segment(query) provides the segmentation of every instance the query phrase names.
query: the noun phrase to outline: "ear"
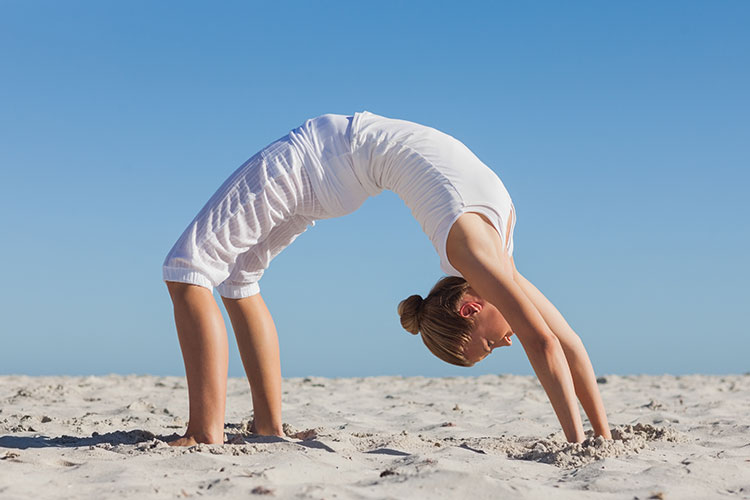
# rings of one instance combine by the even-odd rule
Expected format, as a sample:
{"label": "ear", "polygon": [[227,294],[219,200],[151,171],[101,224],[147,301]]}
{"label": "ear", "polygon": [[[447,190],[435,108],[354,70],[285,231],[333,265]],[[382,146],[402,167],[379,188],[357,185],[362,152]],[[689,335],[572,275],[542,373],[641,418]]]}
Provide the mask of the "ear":
{"label": "ear", "polygon": [[482,310],[482,306],[479,302],[471,301],[465,303],[460,306],[459,310],[459,314],[464,317],[469,317],[480,312]]}

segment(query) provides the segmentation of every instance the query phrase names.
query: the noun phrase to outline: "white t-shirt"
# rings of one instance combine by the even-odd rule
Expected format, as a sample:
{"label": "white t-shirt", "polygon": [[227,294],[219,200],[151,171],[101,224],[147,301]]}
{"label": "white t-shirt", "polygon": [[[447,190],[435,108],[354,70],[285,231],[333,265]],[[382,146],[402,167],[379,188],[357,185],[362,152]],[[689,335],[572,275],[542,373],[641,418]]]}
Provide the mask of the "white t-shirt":
{"label": "white t-shirt", "polygon": [[512,256],[515,215],[511,198],[499,177],[458,140],[433,128],[404,120],[392,119],[364,111],[351,116],[325,115],[309,120],[290,133],[291,140],[304,151],[303,162],[316,195],[330,217],[342,216],[354,211],[370,196],[376,195],[385,189],[395,192],[407,205],[438,253],[442,270],[449,275],[462,276],[447,260],[446,243],[449,230],[462,213],[477,212],[486,216],[498,232],[508,253]]}

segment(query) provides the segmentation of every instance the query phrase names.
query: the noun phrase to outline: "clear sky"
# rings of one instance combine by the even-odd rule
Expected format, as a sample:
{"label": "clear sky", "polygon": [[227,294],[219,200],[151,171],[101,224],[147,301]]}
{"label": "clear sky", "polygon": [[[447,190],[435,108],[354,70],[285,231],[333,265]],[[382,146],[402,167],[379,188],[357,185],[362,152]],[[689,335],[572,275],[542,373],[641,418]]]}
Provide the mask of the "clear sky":
{"label": "clear sky", "polygon": [[[0,1],[0,257],[3,267],[0,373],[51,374],[184,373],[161,263],[174,241],[224,179],[255,152],[314,115],[366,111],[431,125],[460,139],[500,176],[513,198],[517,211],[514,254],[517,267],[553,301],[584,340],[598,373],[725,373],[749,371],[750,202],[750,3],[742,1],[522,2],[275,2],[35,1]],[[399,326],[397,302],[413,293],[426,294],[441,274],[436,253],[398,196],[385,191],[348,216],[319,222],[273,261],[260,286],[279,329],[284,376],[467,375],[532,372],[519,344],[499,350],[472,369],[443,364]],[[230,343],[230,375],[243,375],[235,344]]]}

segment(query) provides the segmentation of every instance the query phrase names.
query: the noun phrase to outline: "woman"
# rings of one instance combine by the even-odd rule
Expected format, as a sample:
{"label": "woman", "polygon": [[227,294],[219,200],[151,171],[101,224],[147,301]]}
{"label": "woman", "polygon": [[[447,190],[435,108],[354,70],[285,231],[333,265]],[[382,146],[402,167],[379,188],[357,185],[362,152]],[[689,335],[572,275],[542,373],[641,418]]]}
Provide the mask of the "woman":
{"label": "woman", "polygon": [[272,259],[317,220],[345,215],[357,209],[366,199],[388,188],[403,199],[438,251],[442,270],[451,276],[441,279],[424,300],[416,294],[401,302],[398,308],[403,327],[415,335],[421,331],[423,342],[441,360],[469,367],[500,346],[512,344],[511,335],[517,336],[547,394],[569,441],[583,441],[584,435],[575,395],[579,398],[596,434],[611,438],[592,366],[582,342],[553,305],[517,271],[512,256],[515,212],[510,196],[499,178],[457,139],[429,127],[364,112],[352,116],[326,115],[312,119],[256,154],[230,176],[186,229],[166,258],[162,272],[173,302],[176,326],[185,364],[189,394],[190,416],[186,435],[171,444],[223,443],[228,354],[226,331],[211,289],[216,286],[228,312],[251,388],[254,411],[253,431],[266,435],[283,435],[281,415],[281,381],[278,340],[273,320],[261,297],[258,282]]}

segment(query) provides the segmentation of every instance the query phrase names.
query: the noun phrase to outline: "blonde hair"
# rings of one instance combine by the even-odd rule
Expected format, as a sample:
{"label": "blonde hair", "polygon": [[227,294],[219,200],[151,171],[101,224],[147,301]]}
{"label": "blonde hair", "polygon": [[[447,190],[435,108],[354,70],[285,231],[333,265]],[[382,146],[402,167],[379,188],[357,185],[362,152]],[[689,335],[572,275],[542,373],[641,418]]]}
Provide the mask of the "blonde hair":
{"label": "blonde hair", "polygon": [[471,366],[464,356],[463,347],[469,340],[474,323],[473,318],[462,317],[458,312],[458,304],[469,287],[468,281],[459,277],[447,276],[440,279],[424,299],[419,295],[412,295],[399,303],[398,308],[401,324],[406,331],[415,335],[421,333],[422,339],[427,348],[436,356],[442,360],[458,366]]}

